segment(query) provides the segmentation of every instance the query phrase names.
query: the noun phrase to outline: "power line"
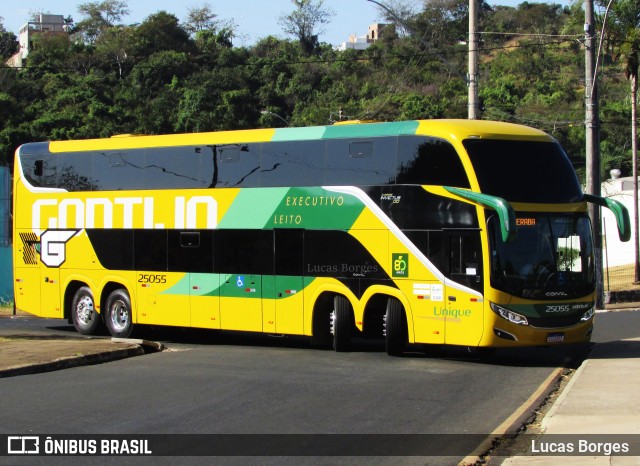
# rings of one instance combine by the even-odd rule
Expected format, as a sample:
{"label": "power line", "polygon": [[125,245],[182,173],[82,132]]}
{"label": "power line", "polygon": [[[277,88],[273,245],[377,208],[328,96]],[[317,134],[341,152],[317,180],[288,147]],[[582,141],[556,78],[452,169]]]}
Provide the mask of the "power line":
{"label": "power line", "polygon": [[[416,52],[410,55],[406,54],[395,54],[389,53],[382,55],[367,55],[358,57],[340,58],[316,59],[305,59],[286,61],[273,60],[265,61],[261,60],[255,63],[248,62],[216,64],[215,68],[258,67],[278,65],[283,66],[323,64],[344,63],[376,60],[407,59],[410,61],[416,58],[441,57],[449,57],[459,55],[468,54],[467,50],[454,50],[431,52]],[[559,46],[571,41],[565,40],[560,40],[551,42],[541,42],[521,44],[512,44],[488,47],[486,46],[481,47],[478,51],[485,52],[500,50],[510,50],[523,48],[548,47]],[[15,67],[2,64],[0,69],[29,70],[39,71],[44,70],[73,70],[78,68],[73,66],[52,66],[48,65],[26,66]],[[143,65],[138,63],[129,65],[131,68],[144,69],[161,69],[169,67],[175,67],[176,65],[159,66],[157,65]],[[85,70],[94,69],[104,69],[107,67],[101,67],[97,65],[82,68]]]}
{"label": "power line", "polygon": [[487,35],[500,35],[522,37],[555,37],[575,39],[581,39],[583,35],[572,34],[574,35],[560,34],[555,34],[533,33],[525,33],[503,32],[484,31],[482,32],[477,32],[478,34]]}

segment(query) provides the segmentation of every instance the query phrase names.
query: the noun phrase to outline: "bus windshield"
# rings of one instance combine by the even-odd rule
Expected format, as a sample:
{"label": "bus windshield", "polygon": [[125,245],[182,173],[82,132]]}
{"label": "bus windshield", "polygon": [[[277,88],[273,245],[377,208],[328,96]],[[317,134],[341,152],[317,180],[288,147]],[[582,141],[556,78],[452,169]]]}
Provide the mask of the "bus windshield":
{"label": "bus windshield", "polygon": [[474,167],[481,192],[504,198],[509,202],[546,203],[574,203],[583,201],[583,194],[577,177],[571,163],[559,144],[555,142],[546,142],[479,139],[466,139],[463,143]]}
{"label": "bus windshield", "polygon": [[516,238],[513,242],[505,243],[501,238],[498,217],[494,215],[488,221],[491,249],[491,283],[494,288],[522,298],[538,298],[542,299],[573,298],[584,296],[594,291],[595,287],[592,241],[589,218],[583,215],[560,215],[533,213],[518,213],[516,222],[518,226]]}

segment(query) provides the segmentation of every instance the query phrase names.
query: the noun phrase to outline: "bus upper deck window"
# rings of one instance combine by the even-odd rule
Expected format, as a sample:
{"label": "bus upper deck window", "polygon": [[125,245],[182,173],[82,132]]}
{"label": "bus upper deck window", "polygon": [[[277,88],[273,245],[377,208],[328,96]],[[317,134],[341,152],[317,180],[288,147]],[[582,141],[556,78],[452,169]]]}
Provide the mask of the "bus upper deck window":
{"label": "bus upper deck window", "polygon": [[372,141],[365,141],[363,142],[353,142],[349,144],[349,156],[353,158],[360,158],[371,157],[373,150]]}

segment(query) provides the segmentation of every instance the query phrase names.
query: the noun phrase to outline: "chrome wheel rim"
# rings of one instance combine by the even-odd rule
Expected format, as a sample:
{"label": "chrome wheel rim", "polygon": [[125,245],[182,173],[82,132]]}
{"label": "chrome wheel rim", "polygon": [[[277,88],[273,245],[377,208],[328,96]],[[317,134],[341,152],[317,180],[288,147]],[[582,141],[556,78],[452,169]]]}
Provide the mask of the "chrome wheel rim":
{"label": "chrome wheel rim", "polygon": [[110,314],[110,319],[112,326],[112,328],[118,332],[125,330],[129,324],[129,315],[127,307],[125,303],[121,300],[117,300],[117,301],[113,303]]}
{"label": "chrome wheel rim", "polygon": [[77,304],[76,309],[76,314],[78,322],[84,326],[88,325],[92,322],[94,315],[95,311],[92,299],[88,296],[84,296]]}

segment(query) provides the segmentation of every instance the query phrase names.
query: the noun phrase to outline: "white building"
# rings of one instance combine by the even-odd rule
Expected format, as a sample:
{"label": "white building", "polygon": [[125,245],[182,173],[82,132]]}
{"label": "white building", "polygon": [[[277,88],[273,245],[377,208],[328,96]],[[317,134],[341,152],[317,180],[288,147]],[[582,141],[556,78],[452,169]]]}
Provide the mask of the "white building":
{"label": "white building", "polygon": [[18,67],[22,67],[24,62],[33,46],[33,41],[36,36],[45,34],[48,35],[68,35],[68,26],[65,24],[63,15],[39,14],[37,21],[30,21],[24,24],[20,29],[18,38],[20,46],[20,50],[6,62],[8,66]]}
{"label": "white building", "polygon": [[365,36],[357,36],[354,34],[350,35],[347,41],[340,44],[336,49],[340,51],[344,51],[348,49],[361,50],[367,49],[370,45],[378,40],[386,34],[395,31],[395,28],[393,24],[375,23],[368,27],[368,34]]}
{"label": "white building", "polygon": [[602,196],[614,199],[620,202],[628,209],[631,221],[631,240],[627,242],[621,242],[618,235],[616,221],[614,215],[609,209],[602,209],[603,237],[603,261],[605,266],[611,267],[635,263],[635,250],[634,245],[636,224],[634,226],[634,207],[633,202],[634,188],[633,177],[625,177],[623,178],[615,177],[615,173],[611,173],[614,177],[606,181],[602,185]]}

